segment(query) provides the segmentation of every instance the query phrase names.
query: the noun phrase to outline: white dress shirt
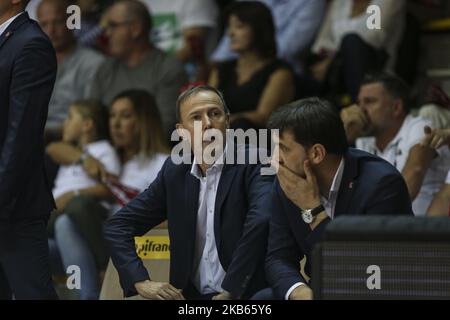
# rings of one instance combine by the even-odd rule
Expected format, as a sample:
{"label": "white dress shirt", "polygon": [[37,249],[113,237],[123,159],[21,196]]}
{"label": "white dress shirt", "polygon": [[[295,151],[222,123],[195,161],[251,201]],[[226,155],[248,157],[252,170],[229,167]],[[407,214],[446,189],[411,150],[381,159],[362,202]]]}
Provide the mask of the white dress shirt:
{"label": "white dress shirt", "polygon": [[9,26],[19,15],[23,13],[24,12],[22,12],[18,14],[9,19],[2,24],[0,26],[0,38],[4,32]]}
{"label": "white dress shirt", "polygon": [[343,174],[345,162],[344,158],[342,158],[339,166],[337,170],[333,179],[332,185],[329,192],[328,198],[321,195],[321,202],[325,209],[325,211],[330,218],[333,219],[334,217],[335,208],[339,190],[340,187]]}
{"label": "white dress shirt", "polygon": [[195,158],[191,170],[191,175],[200,180],[199,201],[196,230],[196,238],[194,260],[194,273],[192,279],[192,283],[201,294],[206,294],[219,292],[223,291],[221,285],[226,274],[220,262],[215,239],[214,225],[215,207],[216,196],[223,166],[223,161],[218,161],[212,166],[206,170],[204,177]]}
{"label": "white dress shirt", "polygon": [[[420,143],[424,136],[424,127],[427,125],[432,127],[431,122],[420,117],[415,117],[408,115],[405,119],[398,133],[382,151],[377,148],[375,137],[367,137],[356,139],[356,147],[362,150],[376,155],[384,159],[396,167],[399,172],[402,172],[408,158],[411,148]],[[426,173],[419,192],[412,204],[413,211],[416,216],[424,216],[431,202],[435,195],[441,188],[445,181],[446,174],[450,168],[450,153],[447,147],[443,147],[437,150],[438,155],[431,163]]]}
{"label": "white dress shirt", "polygon": [[[320,196],[321,200],[321,204],[323,205],[328,216],[332,219],[334,218],[334,213],[338,194],[342,179],[345,163],[344,157],[342,158],[339,166],[337,170],[333,179],[332,185],[329,192],[328,198],[322,195]],[[285,296],[285,299],[288,300],[290,295],[294,290],[301,285],[305,284],[301,282],[297,282],[288,290]]]}

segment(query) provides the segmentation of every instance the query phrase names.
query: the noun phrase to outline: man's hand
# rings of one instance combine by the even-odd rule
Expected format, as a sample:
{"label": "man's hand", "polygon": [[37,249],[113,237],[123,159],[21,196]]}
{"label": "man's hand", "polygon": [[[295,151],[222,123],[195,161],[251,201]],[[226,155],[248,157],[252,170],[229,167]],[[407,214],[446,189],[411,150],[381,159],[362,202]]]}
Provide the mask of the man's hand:
{"label": "man's hand", "polygon": [[63,194],[56,199],[55,200],[56,207],[57,211],[61,212],[64,211],[65,208],[71,199],[72,200],[75,195],[76,194],[72,191],[71,191]]}
{"label": "man's hand", "polygon": [[289,300],[313,300],[313,291],[306,285],[301,285],[299,286],[293,290],[289,296]]}
{"label": "man's hand", "polygon": [[425,126],[424,130],[425,136],[421,142],[421,146],[426,146],[435,149],[437,149],[446,144],[450,147],[450,129],[432,129],[428,126]]}
{"label": "man's hand", "polygon": [[225,291],[222,292],[212,297],[212,300],[231,300],[233,299],[230,293]]}
{"label": "man's hand", "polygon": [[367,117],[359,106],[355,105],[342,109],[340,113],[341,118],[343,122],[347,137],[348,143],[354,143],[356,139],[364,135],[368,125],[369,121]]}
{"label": "man's hand", "polygon": [[181,292],[181,290],[174,287],[171,284],[163,282],[159,282],[148,280],[144,280],[146,281],[139,282],[134,285],[139,295],[146,299],[155,300],[185,300]]}
{"label": "man's hand", "polygon": [[109,175],[106,169],[102,163],[95,158],[89,155],[86,158],[83,162],[83,168],[89,176],[98,181],[107,181],[105,180],[109,178]]}
{"label": "man's hand", "polygon": [[319,190],[315,176],[311,169],[309,161],[305,160],[303,165],[306,179],[303,178],[293,172],[284,165],[280,163],[277,176],[283,191],[288,198],[301,209],[311,209],[320,205],[320,197]]}

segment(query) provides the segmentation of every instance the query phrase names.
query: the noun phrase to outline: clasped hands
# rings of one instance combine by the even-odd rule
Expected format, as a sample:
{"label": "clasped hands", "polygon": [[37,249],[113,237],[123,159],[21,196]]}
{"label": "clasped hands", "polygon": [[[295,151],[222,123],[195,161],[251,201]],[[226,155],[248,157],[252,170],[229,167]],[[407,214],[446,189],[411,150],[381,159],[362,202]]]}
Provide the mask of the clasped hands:
{"label": "clasped hands", "polygon": [[[169,283],[163,282],[159,282],[148,280],[143,281],[135,283],[135,288],[139,295],[145,299],[156,300],[185,300],[181,289],[177,289]],[[232,298],[229,292],[223,291],[212,298],[212,300],[231,300]]]}

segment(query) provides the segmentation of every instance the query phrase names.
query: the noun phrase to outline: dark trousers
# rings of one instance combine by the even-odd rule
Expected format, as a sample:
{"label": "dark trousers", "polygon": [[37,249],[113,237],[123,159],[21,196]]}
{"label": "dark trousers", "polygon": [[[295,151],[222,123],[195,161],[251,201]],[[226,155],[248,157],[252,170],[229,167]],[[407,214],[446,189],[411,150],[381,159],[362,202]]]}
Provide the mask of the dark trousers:
{"label": "dark trousers", "polygon": [[50,299],[58,299],[52,283],[49,261],[48,243],[46,233],[46,227],[47,223],[46,219],[35,219],[33,220],[25,220],[12,224],[8,230],[0,235],[0,299],[33,299],[39,300]]}
{"label": "dark trousers", "polygon": [[356,34],[349,34],[344,37],[341,44],[339,55],[342,60],[342,74],[346,92],[350,94],[354,102],[356,102],[361,84],[367,72],[379,71],[382,70],[387,59],[387,54],[382,50],[377,50],[368,44]]}

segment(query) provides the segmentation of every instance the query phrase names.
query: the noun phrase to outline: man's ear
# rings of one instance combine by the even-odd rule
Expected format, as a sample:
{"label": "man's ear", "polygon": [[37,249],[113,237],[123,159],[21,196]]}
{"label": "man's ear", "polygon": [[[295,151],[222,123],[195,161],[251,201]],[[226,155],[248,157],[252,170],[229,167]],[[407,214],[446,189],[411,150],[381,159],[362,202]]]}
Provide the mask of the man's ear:
{"label": "man's ear", "polygon": [[309,158],[310,162],[314,165],[318,165],[322,163],[324,160],[327,153],[325,147],[321,144],[316,144],[312,146],[309,151]]}
{"label": "man's ear", "polygon": [[400,99],[395,99],[392,106],[393,110],[393,115],[396,117],[402,116],[405,112],[406,114],[405,109],[404,102]]}
{"label": "man's ear", "polygon": [[130,27],[131,27],[131,33],[132,39],[136,39],[139,38],[143,31],[143,26],[135,23],[132,23]]}

